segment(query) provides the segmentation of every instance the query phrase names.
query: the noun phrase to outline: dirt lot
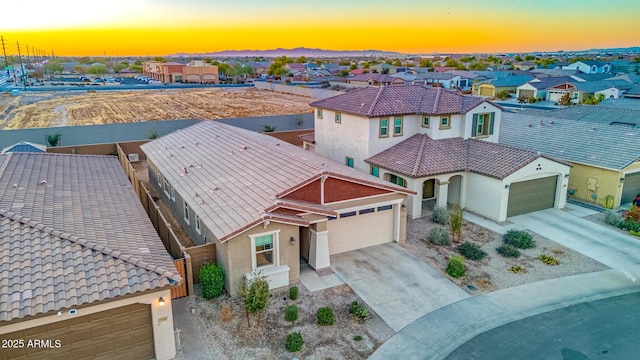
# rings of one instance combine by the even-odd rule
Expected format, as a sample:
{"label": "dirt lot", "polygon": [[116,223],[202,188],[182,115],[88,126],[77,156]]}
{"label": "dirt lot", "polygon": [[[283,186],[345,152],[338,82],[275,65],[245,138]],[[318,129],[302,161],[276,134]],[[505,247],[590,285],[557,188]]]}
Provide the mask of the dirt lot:
{"label": "dirt lot", "polygon": [[[214,359],[289,359],[293,358],[325,360],[326,359],[366,359],[374,350],[395,333],[371,310],[372,317],[363,323],[353,318],[348,311],[348,305],[353,301],[363,302],[348,286],[344,285],[310,293],[299,283],[299,298],[293,301],[288,298],[288,289],[273,291],[260,325],[248,328],[244,308],[239,297],[231,298],[227,295],[210,301],[198,296],[189,297],[189,306],[193,309],[196,322]],[[301,331],[304,342],[302,350],[296,353],[287,352],[284,345],[288,333]],[[316,309],[328,306],[334,310],[335,322],[333,326],[320,326],[316,324]],[[294,304],[298,306],[299,319],[291,324],[284,319],[284,307]],[[221,309],[225,306],[230,306],[232,313],[231,321],[225,322],[221,318]],[[355,336],[363,337],[360,341],[353,340]]]}
{"label": "dirt lot", "polygon": [[[4,94],[0,100],[0,128],[13,129],[41,127],[101,124],[158,120],[187,119],[210,119],[288,114],[312,111],[308,104],[314,99],[304,97],[260,90],[252,88],[214,88],[210,89],[188,89],[129,91],[108,91],[90,93],[66,92],[23,94],[15,98]],[[5,108],[12,106],[4,115]]]}

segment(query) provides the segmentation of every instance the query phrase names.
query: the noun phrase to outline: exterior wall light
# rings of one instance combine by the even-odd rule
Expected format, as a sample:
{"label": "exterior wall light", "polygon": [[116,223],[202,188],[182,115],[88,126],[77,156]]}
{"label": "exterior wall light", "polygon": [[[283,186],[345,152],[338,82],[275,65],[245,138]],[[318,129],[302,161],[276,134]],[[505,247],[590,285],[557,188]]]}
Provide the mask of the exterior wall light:
{"label": "exterior wall light", "polygon": [[565,174],[564,176],[565,178],[569,178],[569,174]]}
{"label": "exterior wall light", "polygon": [[507,183],[504,188],[507,189],[511,188],[510,187],[509,183],[508,185]]}
{"label": "exterior wall light", "polygon": [[290,237],[290,243],[291,245],[295,245],[296,239],[294,237]]}
{"label": "exterior wall light", "polygon": [[159,304],[160,306],[164,306],[165,302],[165,301],[162,296],[161,298],[160,296],[159,300]]}

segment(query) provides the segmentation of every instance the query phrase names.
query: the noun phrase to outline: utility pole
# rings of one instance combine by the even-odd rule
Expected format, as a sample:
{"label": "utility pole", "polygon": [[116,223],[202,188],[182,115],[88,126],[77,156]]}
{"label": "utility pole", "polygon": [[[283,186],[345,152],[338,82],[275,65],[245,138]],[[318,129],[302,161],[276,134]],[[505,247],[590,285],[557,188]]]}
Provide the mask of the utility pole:
{"label": "utility pole", "polygon": [[0,40],[2,44],[3,51],[5,63],[5,67],[8,67],[8,62],[6,52],[3,36],[0,36]]}
{"label": "utility pole", "polygon": [[23,80],[24,91],[26,91],[26,80],[24,68],[22,64],[21,52],[20,51],[20,46],[19,42],[17,42],[17,46],[19,58],[21,72],[21,76]]}
{"label": "utility pole", "polygon": [[29,50],[29,46],[27,44],[26,47],[27,55],[28,65],[32,64],[31,58]]}

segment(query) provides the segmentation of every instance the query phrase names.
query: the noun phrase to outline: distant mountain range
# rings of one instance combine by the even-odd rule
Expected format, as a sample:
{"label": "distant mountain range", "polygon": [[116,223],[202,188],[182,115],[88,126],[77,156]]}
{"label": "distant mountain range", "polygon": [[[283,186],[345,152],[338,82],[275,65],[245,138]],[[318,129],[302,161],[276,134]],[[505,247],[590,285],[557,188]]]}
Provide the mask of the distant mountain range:
{"label": "distant mountain range", "polygon": [[277,57],[281,56],[296,57],[304,56],[307,57],[338,57],[361,56],[397,56],[402,54],[396,52],[373,50],[329,50],[313,48],[297,47],[298,48],[288,49],[280,48],[268,50],[228,50],[216,52],[200,53],[193,54],[183,53],[173,54],[168,56],[189,56],[216,57]]}

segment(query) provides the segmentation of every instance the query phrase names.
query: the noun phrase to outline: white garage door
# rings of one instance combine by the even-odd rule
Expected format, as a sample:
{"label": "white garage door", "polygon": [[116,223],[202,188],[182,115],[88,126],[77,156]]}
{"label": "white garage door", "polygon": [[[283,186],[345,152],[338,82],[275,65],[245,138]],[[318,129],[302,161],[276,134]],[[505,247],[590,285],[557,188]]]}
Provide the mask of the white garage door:
{"label": "white garage door", "polygon": [[193,75],[187,75],[186,80],[186,81],[191,82],[199,83],[201,80],[199,75],[195,75],[191,74]]}
{"label": "white garage door", "polygon": [[392,242],[394,237],[394,215],[395,211],[389,206],[361,210],[353,212],[342,214],[339,219],[331,220],[328,223],[329,251],[331,255],[376,245]]}
{"label": "white garage door", "polygon": [[548,101],[556,102],[559,101],[563,94],[562,92],[555,92],[549,91],[548,96]]}

